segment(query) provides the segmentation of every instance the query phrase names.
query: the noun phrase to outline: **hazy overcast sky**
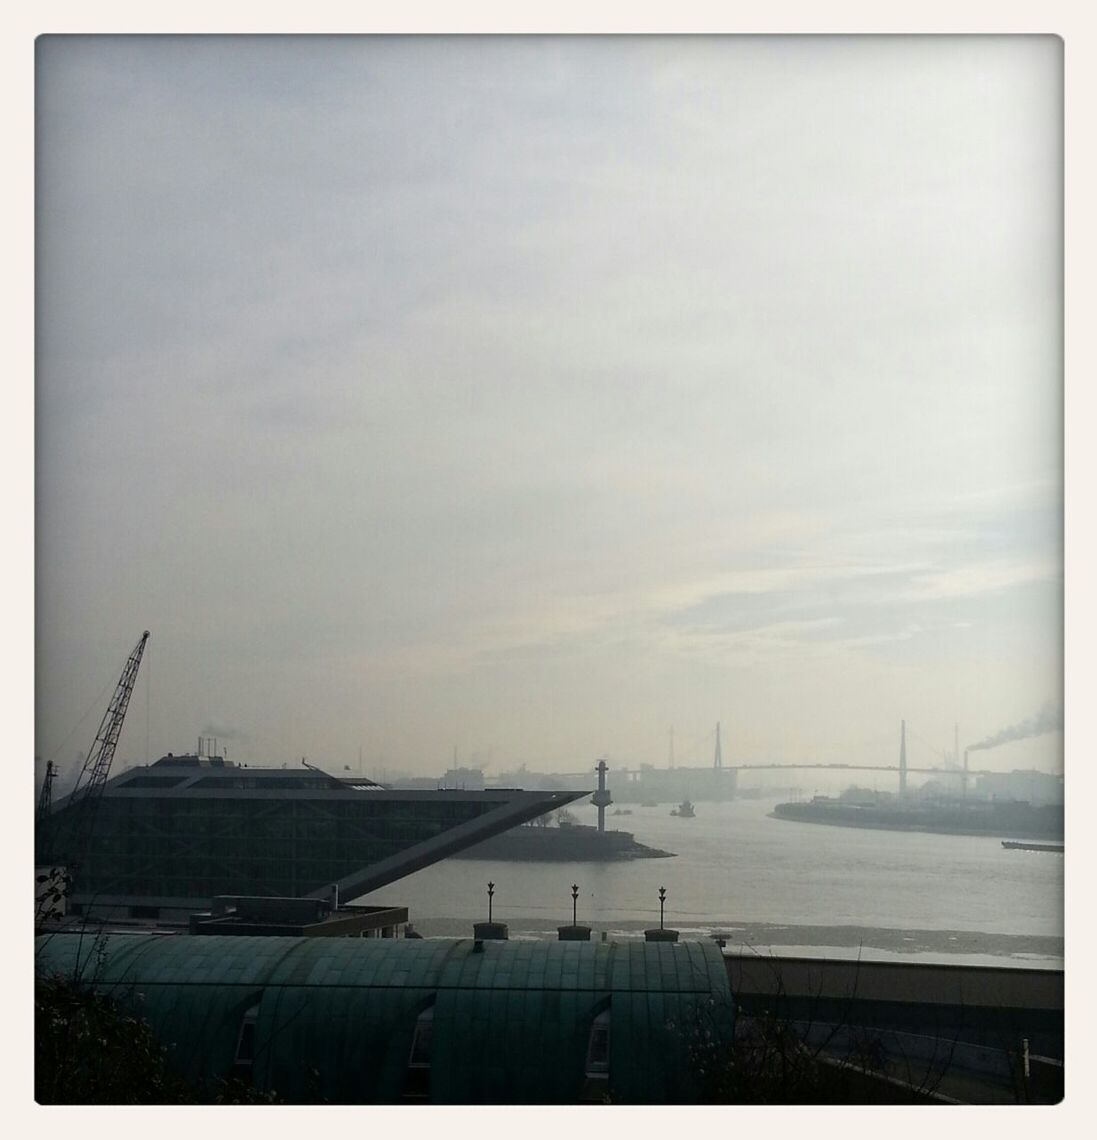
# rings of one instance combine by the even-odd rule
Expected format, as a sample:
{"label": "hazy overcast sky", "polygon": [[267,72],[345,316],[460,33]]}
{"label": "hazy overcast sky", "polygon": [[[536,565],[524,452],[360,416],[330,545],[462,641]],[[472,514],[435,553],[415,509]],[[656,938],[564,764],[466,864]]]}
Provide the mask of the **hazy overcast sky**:
{"label": "hazy overcast sky", "polygon": [[[119,752],[120,762],[191,749],[204,731],[246,762],[384,766],[431,775],[460,760],[579,771],[607,752],[616,763],[665,762],[673,724],[678,763],[711,763],[713,725],[722,721],[724,760],[896,761],[900,718],[908,720],[911,762],[935,762],[960,723],[961,747],[1061,700],[1061,42],[1053,38],[46,38],[38,40],[37,750],[67,766],[89,745],[126,656],[145,627],[153,631]],[[981,767],[1059,766],[1060,734],[980,753]]]}

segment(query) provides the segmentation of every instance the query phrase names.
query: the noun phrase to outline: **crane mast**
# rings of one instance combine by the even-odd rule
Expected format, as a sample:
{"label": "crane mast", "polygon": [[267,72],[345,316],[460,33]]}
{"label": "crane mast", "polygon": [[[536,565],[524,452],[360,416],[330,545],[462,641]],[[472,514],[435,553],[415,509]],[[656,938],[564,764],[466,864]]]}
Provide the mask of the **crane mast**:
{"label": "crane mast", "polygon": [[56,767],[52,761],[47,761],[44,778],[38,801],[35,820],[36,826],[36,840],[41,854],[40,858],[47,863],[52,861],[51,823],[50,816],[52,808],[52,789],[56,774]]}
{"label": "crane mast", "polygon": [[63,855],[70,868],[79,866],[87,852],[100,796],[107,780],[136,679],[141,660],[150,633],[146,629],[128,658],[116,688],[69,800],[68,809],[71,813],[71,826]]}
{"label": "crane mast", "polygon": [[51,810],[52,802],[52,787],[55,779],[56,769],[52,761],[47,761],[45,773],[36,811],[36,822],[40,823],[47,818]]}

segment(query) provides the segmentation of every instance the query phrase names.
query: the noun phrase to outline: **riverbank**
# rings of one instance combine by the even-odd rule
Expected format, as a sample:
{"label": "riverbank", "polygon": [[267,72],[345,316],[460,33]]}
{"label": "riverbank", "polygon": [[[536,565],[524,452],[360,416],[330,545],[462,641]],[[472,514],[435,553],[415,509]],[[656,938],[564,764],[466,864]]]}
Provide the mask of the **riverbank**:
{"label": "riverbank", "polygon": [[[948,961],[972,965],[1063,966],[1064,940],[1060,937],[1010,934],[957,930],[919,930],[843,925],[799,925],[718,921],[704,924],[676,925],[682,938],[724,938],[727,951],[758,953],[888,961]],[[556,939],[559,923],[518,917],[507,922],[511,939]],[[471,922],[449,919],[414,920],[415,929],[425,937],[468,937],[471,932]],[[608,938],[642,938],[644,930],[653,924],[649,921],[612,921],[604,925],[594,924],[592,938],[599,939],[604,930]]]}

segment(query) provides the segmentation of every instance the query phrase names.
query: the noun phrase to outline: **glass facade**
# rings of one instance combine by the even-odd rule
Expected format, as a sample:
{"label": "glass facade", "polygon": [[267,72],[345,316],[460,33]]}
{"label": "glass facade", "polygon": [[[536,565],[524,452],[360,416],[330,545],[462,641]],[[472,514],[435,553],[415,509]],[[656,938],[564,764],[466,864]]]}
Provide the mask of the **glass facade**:
{"label": "glass facade", "polygon": [[[80,896],[95,895],[206,899],[219,894],[299,896],[324,887],[364,867],[399,854],[500,806],[498,801],[449,800],[427,796],[408,799],[349,797],[344,802],[336,798],[158,795],[104,796],[99,802],[88,853],[74,876],[74,889]],[[53,817],[63,852],[66,810]]]}

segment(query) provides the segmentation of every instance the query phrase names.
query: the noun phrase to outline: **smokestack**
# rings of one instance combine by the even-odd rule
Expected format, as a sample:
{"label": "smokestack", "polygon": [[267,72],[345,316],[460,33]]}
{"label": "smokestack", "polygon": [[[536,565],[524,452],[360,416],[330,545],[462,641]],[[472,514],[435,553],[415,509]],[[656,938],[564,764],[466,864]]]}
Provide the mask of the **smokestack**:
{"label": "smokestack", "polygon": [[899,766],[899,793],[900,799],[905,799],[907,792],[907,763],[905,733],[905,719],[901,721],[901,736]]}

